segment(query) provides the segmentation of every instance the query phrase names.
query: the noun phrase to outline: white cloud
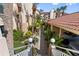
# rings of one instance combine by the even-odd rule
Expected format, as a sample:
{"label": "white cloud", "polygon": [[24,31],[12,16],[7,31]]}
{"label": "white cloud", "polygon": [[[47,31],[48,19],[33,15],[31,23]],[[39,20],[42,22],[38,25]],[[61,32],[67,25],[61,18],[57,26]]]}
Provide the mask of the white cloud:
{"label": "white cloud", "polygon": [[52,5],[58,5],[60,3],[52,3]]}
{"label": "white cloud", "polygon": [[66,5],[70,5],[70,6],[76,3],[66,3]]}
{"label": "white cloud", "polygon": [[39,10],[42,8],[38,7],[36,8]]}

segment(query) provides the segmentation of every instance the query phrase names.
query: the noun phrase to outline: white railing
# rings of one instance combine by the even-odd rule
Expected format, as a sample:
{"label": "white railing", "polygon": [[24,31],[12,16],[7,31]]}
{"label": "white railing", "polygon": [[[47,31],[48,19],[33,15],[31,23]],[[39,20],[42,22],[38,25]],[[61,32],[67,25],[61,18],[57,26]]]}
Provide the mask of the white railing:
{"label": "white railing", "polygon": [[29,48],[28,46],[28,48],[14,55],[15,56],[31,56],[32,52],[30,51],[32,51],[30,46]]}
{"label": "white railing", "polygon": [[57,49],[56,49],[51,52],[53,52],[52,55],[55,56],[67,56],[69,55]]}
{"label": "white railing", "polygon": [[62,49],[73,52],[74,53],[75,53],[79,54],[79,51],[71,49],[58,46],[55,47]]}
{"label": "white railing", "polygon": [[[27,57],[28,54],[27,49],[24,50],[18,53],[14,54],[14,56],[25,56],[26,55]],[[23,45],[25,46],[18,47],[13,49],[14,51],[17,50],[28,47],[28,45]]]}
{"label": "white railing", "polygon": [[[64,47],[56,46],[56,48],[52,49],[52,55],[54,55],[54,56],[73,56],[73,54],[75,55],[78,56],[79,53],[79,51],[73,50],[74,49],[64,48]],[[62,51],[63,49],[64,51]],[[66,51],[65,53],[64,51]],[[73,52],[71,53],[71,52]],[[58,49],[57,49],[58,48]],[[73,54],[72,54],[73,53]]]}
{"label": "white railing", "polygon": [[23,45],[25,46],[18,47],[13,49],[13,50],[17,50],[22,48],[26,48],[28,45]]}
{"label": "white railing", "polygon": [[[77,55],[76,54],[79,54],[79,51],[76,50],[70,49],[69,48],[64,48],[64,47],[56,46],[56,48],[62,49],[65,50],[67,53],[64,53],[70,56],[73,56],[73,54]],[[73,52],[71,53],[71,52]],[[72,53],[74,53],[72,54]],[[62,51],[63,52],[63,51]],[[62,53],[63,54],[63,53]]]}

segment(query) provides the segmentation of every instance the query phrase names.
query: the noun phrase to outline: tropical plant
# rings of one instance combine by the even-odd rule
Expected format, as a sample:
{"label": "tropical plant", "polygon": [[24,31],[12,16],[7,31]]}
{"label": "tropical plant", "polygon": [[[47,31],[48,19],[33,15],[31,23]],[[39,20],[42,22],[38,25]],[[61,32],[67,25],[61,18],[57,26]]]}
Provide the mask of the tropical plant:
{"label": "tropical plant", "polygon": [[48,46],[50,44],[50,40],[53,36],[53,32],[51,30],[49,25],[47,24],[45,24],[44,28],[44,32],[45,38],[48,43]]}
{"label": "tropical plant", "polygon": [[35,18],[35,14],[37,6],[37,3],[33,3],[32,10],[33,14],[32,25],[33,23],[32,32],[34,32],[34,26]]}
{"label": "tropical plant", "polygon": [[61,12],[63,16],[64,12],[67,8],[66,4],[65,6],[60,6],[62,7],[58,8],[55,10],[54,11],[56,14],[56,18],[59,17],[60,17]]}
{"label": "tropical plant", "polygon": [[25,38],[28,38],[32,36],[32,31],[28,30],[30,31],[27,31],[24,35]]}
{"label": "tropical plant", "polygon": [[23,40],[24,39],[23,34],[23,32],[18,30],[13,30],[13,38],[15,41],[19,40]]}
{"label": "tropical plant", "polygon": [[51,42],[50,41],[51,38],[55,38],[55,45],[59,45],[57,46],[62,45],[63,38],[61,37],[59,38],[58,34],[56,34],[54,30],[51,31],[50,25],[46,24],[45,24],[44,28],[44,32],[45,38],[48,43],[48,46]]}
{"label": "tropical plant", "polygon": [[54,32],[53,34],[53,38],[55,38],[55,45],[60,46],[62,46],[63,42],[62,44],[63,38],[62,37],[58,37],[60,36]]}
{"label": "tropical plant", "polygon": [[61,6],[60,9],[61,11],[62,9],[62,14],[64,14],[64,12],[67,8],[66,4],[65,6]]}
{"label": "tropical plant", "polygon": [[58,8],[56,10],[56,18],[59,17],[60,17],[60,10],[62,9]]}
{"label": "tropical plant", "polygon": [[41,28],[41,27],[43,23],[43,22],[40,15],[38,15],[37,14],[36,19],[34,23],[34,25],[37,29]]}

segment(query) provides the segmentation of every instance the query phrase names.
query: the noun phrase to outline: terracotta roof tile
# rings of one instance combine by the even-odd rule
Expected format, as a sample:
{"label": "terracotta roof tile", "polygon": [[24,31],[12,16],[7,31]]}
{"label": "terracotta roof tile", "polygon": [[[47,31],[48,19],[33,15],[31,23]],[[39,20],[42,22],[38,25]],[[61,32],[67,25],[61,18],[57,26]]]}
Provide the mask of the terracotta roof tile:
{"label": "terracotta roof tile", "polygon": [[74,13],[72,14],[71,14],[59,17],[59,18],[53,20],[49,20],[48,23],[48,24],[56,26],[59,26],[60,28],[60,26],[64,28],[67,28],[71,30],[79,31],[79,13]]}

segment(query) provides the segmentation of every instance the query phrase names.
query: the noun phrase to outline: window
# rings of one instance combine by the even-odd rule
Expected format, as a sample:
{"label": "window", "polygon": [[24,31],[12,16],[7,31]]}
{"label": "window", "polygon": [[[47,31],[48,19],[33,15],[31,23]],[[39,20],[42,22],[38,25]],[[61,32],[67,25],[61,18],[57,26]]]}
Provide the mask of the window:
{"label": "window", "polygon": [[4,12],[3,8],[4,9],[2,4],[0,2],[0,13],[3,13]]}
{"label": "window", "polygon": [[0,29],[3,36],[4,33],[4,26],[0,26]]}
{"label": "window", "polygon": [[8,33],[7,30],[4,29],[4,25],[3,25],[1,26],[0,27],[0,32],[1,30],[0,36],[2,33],[2,36],[6,37],[7,33]]}
{"label": "window", "polygon": [[0,26],[2,34],[3,32],[4,34],[4,26]]}

